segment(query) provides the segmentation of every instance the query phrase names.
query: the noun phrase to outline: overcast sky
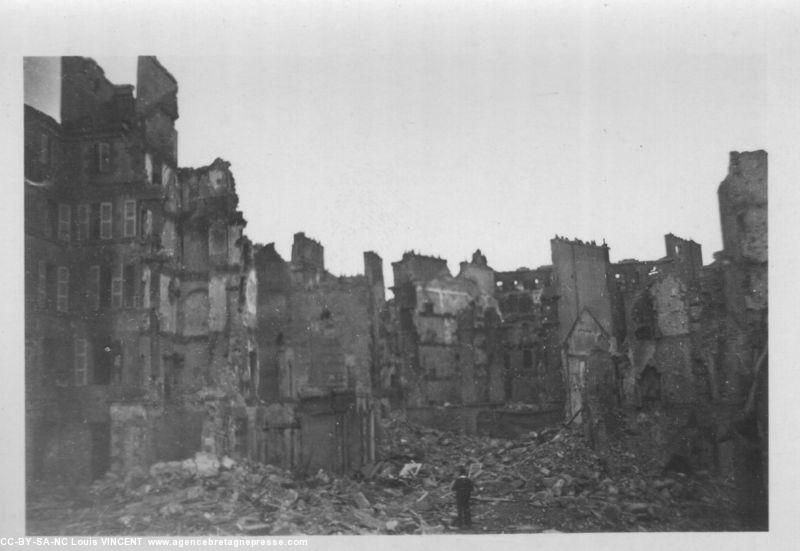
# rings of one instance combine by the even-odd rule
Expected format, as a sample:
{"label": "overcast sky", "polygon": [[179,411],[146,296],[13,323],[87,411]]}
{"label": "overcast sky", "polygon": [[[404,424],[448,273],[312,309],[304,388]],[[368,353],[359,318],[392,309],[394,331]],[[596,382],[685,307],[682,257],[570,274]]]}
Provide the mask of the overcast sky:
{"label": "overcast sky", "polygon": [[[609,243],[613,262],[626,258],[653,259],[664,255],[663,235],[670,232],[702,243],[705,264],[721,246],[716,189],[726,174],[730,150],[770,149],[766,129],[767,39],[764,14],[746,10],[664,2],[638,7],[615,2],[572,4],[542,2],[533,6],[468,4],[454,10],[442,4],[302,12],[285,7],[229,28],[222,17],[216,33],[205,31],[202,49],[152,51],[179,82],[179,165],[200,167],[219,156],[231,162],[251,240],[262,243],[273,242],[288,260],[293,234],[299,230],[323,242],[328,270],[340,275],[362,272],[362,251],[375,250],[384,258],[388,284],[391,263],[410,249],[447,258],[452,271],[478,247],[498,271],[550,263],[549,239],[556,234]],[[109,57],[77,52],[96,58],[114,84],[135,83],[136,56]],[[26,79],[26,100],[58,116],[51,80]]]}

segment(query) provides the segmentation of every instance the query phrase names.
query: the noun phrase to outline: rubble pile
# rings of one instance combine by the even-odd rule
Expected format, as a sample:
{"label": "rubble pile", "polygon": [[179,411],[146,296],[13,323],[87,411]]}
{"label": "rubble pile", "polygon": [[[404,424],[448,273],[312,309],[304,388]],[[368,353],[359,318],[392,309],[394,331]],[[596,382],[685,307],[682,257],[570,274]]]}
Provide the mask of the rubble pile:
{"label": "rubble pile", "polygon": [[476,486],[472,507],[476,532],[735,530],[730,485],[705,473],[662,473],[664,465],[654,453],[638,455],[629,450],[646,450],[650,435],[632,431],[623,439],[615,440],[602,458],[590,449],[581,431],[556,427],[510,440],[468,436],[413,425],[396,418],[382,422],[381,460],[345,477],[320,471],[309,477],[299,478],[277,467],[199,453],[192,459],[154,464],[147,472],[131,472],[123,479],[110,474],[84,491],[31,496],[28,528],[30,533],[216,535],[359,534],[430,534],[454,530],[455,507],[450,485],[459,466],[466,466]]}
{"label": "rubble pile", "polygon": [[[384,435],[384,454],[390,460],[376,466],[377,473],[391,473],[390,463],[396,470],[399,460],[410,460],[422,463],[419,473],[410,482],[418,492],[427,491],[440,511],[452,511],[452,496],[447,489],[459,465],[466,466],[478,489],[473,498],[473,517],[477,525],[489,531],[542,531],[555,528],[561,531],[622,531],[721,530],[736,529],[732,484],[701,470],[690,476],[680,472],[664,472],[663,436],[658,434],[651,417],[640,415],[627,419],[627,429],[621,437],[612,441],[607,452],[601,457],[590,448],[581,430],[556,427],[510,440],[463,436],[399,422],[389,422]],[[440,518],[445,527],[448,516]],[[660,442],[653,445],[654,434]]]}

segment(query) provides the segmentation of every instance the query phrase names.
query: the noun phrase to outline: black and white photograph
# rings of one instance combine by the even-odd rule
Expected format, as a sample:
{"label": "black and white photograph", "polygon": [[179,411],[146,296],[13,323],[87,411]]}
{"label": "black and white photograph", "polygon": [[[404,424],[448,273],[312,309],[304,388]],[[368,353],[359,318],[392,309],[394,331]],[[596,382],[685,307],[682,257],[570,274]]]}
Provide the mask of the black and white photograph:
{"label": "black and white photograph", "polygon": [[344,541],[397,548],[472,545],[592,546],[600,534],[636,534],[722,538],[733,549],[768,543],[795,508],[775,496],[795,493],[796,407],[783,400],[797,384],[782,375],[797,360],[769,352],[777,333],[791,346],[794,317],[780,318],[771,336],[769,305],[793,311],[767,253],[774,242],[790,256],[795,171],[768,180],[768,165],[797,149],[774,124],[798,122],[800,11],[785,2],[339,2],[265,3],[111,2],[108,21],[97,3],[42,4],[25,16],[23,2],[2,8],[14,23],[8,65],[19,78],[7,103],[12,148],[6,159],[20,170],[10,210],[16,231],[18,311],[11,308],[9,346],[20,351],[8,369],[20,411],[12,414],[17,502],[20,544],[70,546],[156,545],[147,539],[209,538],[212,546],[278,545],[326,548]]}

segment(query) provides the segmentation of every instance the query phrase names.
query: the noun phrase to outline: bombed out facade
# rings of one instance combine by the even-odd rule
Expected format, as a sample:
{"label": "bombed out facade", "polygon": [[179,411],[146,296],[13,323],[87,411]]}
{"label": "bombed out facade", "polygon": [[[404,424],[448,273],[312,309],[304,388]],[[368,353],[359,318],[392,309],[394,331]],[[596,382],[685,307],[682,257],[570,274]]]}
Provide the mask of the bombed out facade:
{"label": "bombed out facade", "polygon": [[[452,274],[445,259],[410,251],[392,263],[393,283],[387,301],[382,257],[365,251],[363,274],[337,277],[326,270],[322,242],[296,232],[290,259],[281,258],[273,243],[262,245],[247,236],[230,164],[220,158],[201,168],[179,167],[176,126],[178,82],[154,57],[139,57],[136,86],[111,84],[94,60],[72,57],[62,59],[61,121],[25,105],[25,267],[26,471],[28,480],[90,481],[110,471],[124,475],[159,462],[187,459],[198,452],[277,465],[298,472],[313,473],[322,469],[348,474],[376,462],[380,437],[379,420],[397,411],[418,424],[461,432],[511,438],[556,422],[582,427],[600,450],[615,429],[614,411],[663,412],[666,433],[701,427],[685,456],[695,467],[736,474],[743,464],[759,469],[766,489],[767,408],[767,154],[763,151],[731,153],[728,173],[718,190],[724,248],[705,266],[700,244],[669,233],[663,258],[612,260],[609,244],[554,236],[548,265],[496,271],[479,249]],[[739,440],[725,436],[737,422],[747,422],[760,454],[750,456]],[[668,437],[653,443],[671,454]]]}

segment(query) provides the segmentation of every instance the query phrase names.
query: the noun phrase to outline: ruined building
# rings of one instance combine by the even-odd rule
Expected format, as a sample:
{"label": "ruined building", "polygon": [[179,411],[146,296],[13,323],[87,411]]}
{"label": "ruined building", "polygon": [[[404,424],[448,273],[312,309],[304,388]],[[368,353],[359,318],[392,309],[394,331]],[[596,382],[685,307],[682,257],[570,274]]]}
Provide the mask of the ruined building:
{"label": "ruined building", "polygon": [[396,407],[404,408],[407,416],[423,423],[465,431],[512,435],[561,416],[564,392],[560,372],[556,306],[551,288],[551,268],[545,267],[535,270],[520,269],[514,272],[496,272],[488,264],[485,256],[478,249],[469,261],[461,262],[458,275],[452,276],[444,259],[408,252],[394,264],[394,299],[388,302],[384,325],[388,353],[385,357],[382,393]]}
{"label": "ruined building", "polygon": [[325,270],[323,245],[298,232],[294,237],[291,260],[287,262],[277,253],[273,243],[256,249],[255,262],[258,278],[258,339],[262,377],[259,392],[267,407],[259,413],[259,426],[264,427],[263,443],[255,459],[306,472],[326,468],[341,472],[357,468],[375,459],[375,405],[372,400],[372,374],[376,367],[375,321],[384,301],[382,261],[374,252],[365,252],[365,274],[352,277],[335,277]]}
{"label": "ruined building", "polygon": [[[767,155],[760,152],[732,153],[729,174],[718,188],[724,248],[710,265],[703,266],[701,245],[668,233],[665,237],[666,255],[658,260],[609,262],[607,247],[556,238],[553,242],[553,259],[563,351],[563,368],[567,389],[566,417],[579,423],[589,416],[588,431],[593,438],[607,429],[610,411],[624,407],[660,412],[666,433],[682,434],[682,426],[701,435],[693,437],[691,449],[681,451],[695,468],[715,469],[741,479],[759,479],[749,503],[765,503],[765,466],[767,433]],[[755,507],[753,514],[762,520],[766,505]],[[670,449],[667,441],[654,441],[654,445]],[[740,436],[731,440],[732,431]]]}
{"label": "ruined building", "polygon": [[484,256],[477,250],[471,262],[462,263],[460,273],[453,277],[444,259],[407,252],[400,261],[393,263],[394,285],[391,289],[396,297],[389,302],[391,326],[386,337],[390,340],[391,355],[386,368],[391,372],[382,378],[385,386],[380,390],[398,398],[410,416],[424,422],[437,420],[468,432],[474,432],[478,409],[466,410],[462,408],[454,418],[445,419],[442,412],[437,412],[431,407],[455,404],[469,406],[501,401],[503,391],[496,340],[500,318],[497,303],[493,296],[494,278]]}
{"label": "ruined building", "polygon": [[223,160],[200,169],[178,169],[176,120],[178,116],[176,79],[153,57],[139,57],[136,87],[109,83],[100,67],[89,58],[62,58],[61,123],[29,107],[25,107],[26,457],[28,478],[91,479],[111,468],[120,471],[166,459],[182,458],[201,448],[220,452],[233,445],[229,429],[214,422],[214,412],[253,397],[258,375],[253,331],[255,322],[255,279],[232,174]]}
{"label": "ruined building", "polygon": [[560,342],[558,338],[558,313],[552,266],[544,266],[534,270],[523,268],[513,271],[495,273],[495,294],[502,317],[501,332],[504,391],[505,400],[534,406],[541,411],[559,411],[564,400],[564,391],[560,369]]}
{"label": "ruined building", "polygon": [[378,330],[384,299],[382,261],[376,253],[365,252],[365,275],[337,278],[325,271],[322,245],[297,233],[290,262],[283,262],[271,246],[253,246],[243,232],[245,225],[228,162],[219,159],[200,169],[177,167],[177,81],[154,57],[139,57],[136,88],[111,84],[94,60],[74,57],[62,58],[61,123],[26,105],[25,109],[26,363],[26,454],[29,479],[61,478],[86,481],[110,470],[125,473],[158,461],[183,459],[199,451],[276,463],[296,469],[327,468],[344,472],[374,459],[375,430],[372,388],[383,340]]}
{"label": "ruined building", "polygon": [[609,354],[616,349],[612,311],[612,300],[607,278],[609,263],[609,246],[557,237],[551,240],[555,292],[558,306],[558,333],[562,348],[562,366],[567,396],[566,403],[566,415],[568,419],[577,418],[580,422],[583,403],[584,378],[590,357],[595,354]]}
{"label": "ruined building", "polygon": [[[664,258],[611,262],[608,245],[556,237],[551,240],[551,265],[496,272],[479,249],[452,274],[445,259],[409,252],[393,264],[393,298],[386,302],[382,259],[374,252],[364,252],[364,274],[338,277],[326,271],[323,245],[301,233],[295,234],[290,259],[281,258],[273,245],[254,245],[247,237],[230,164],[218,158],[202,168],[179,168],[177,153],[177,82],[154,57],[139,57],[136,87],[110,83],[94,60],[72,57],[62,59],[61,121],[25,106],[26,462],[28,478],[87,481],[108,471],[131,472],[157,461],[182,459],[201,451],[266,462],[308,472],[323,468],[347,473],[375,460],[378,415],[401,408],[412,421],[465,432],[513,436],[556,421],[584,424],[596,444],[613,421],[612,410],[670,411],[671,420],[704,425],[719,436],[743,410],[750,437],[767,449],[767,154],[762,151],[731,154],[729,173],[718,189],[724,249],[705,267],[700,244],[668,233]],[[712,466],[733,471],[739,445],[714,436]],[[761,472],[764,458],[753,456],[750,470]]]}

